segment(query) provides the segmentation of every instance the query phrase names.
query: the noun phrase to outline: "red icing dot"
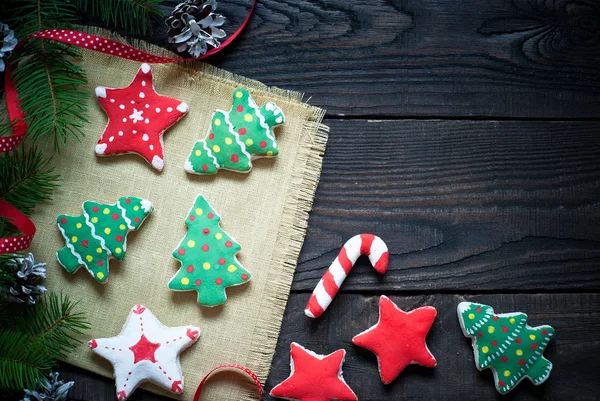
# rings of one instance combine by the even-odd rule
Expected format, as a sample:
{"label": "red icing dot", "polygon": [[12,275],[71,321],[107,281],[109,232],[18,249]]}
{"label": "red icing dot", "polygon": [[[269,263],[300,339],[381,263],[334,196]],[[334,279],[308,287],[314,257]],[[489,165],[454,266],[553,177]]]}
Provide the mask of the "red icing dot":
{"label": "red icing dot", "polygon": [[201,284],[201,280],[200,279],[196,279],[195,281],[195,285],[198,286],[202,285]]}
{"label": "red icing dot", "polygon": [[245,128],[240,128],[238,132],[241,135],[245,135],[247,131]]}
{"label": "red icing dot", "polygon": [[209,246],[206,244],[205,243],[202,247],[202,250],[206,252],[209,250]]}
{"label": "red icing dot", "polygon": [[186,270],[190,273],[194,271],[194,267],[191,265],[189,265]]}
{"label": "red icing dot", "polygon": [[214,133],[210,133],[209,135],[209,139],[212,139],[210,140],[214,139],[215,136]]}
{"label": "red icing dot", "polygon": [[493,319],[493,321],[496,321],[494,322],[498,321],[498,317],[496,316],[494,316]]}
{"label": "red icing dot", "polygon": [[62,217],[64,218],[61,218],[61,224],[66,224],[67,222],[66,218]]}
{"label": "red icing dot", "polygon": [[214,218],[214,214],[211,212],[210,211],[207,215],[208,218],[210,219]]}
{"label": "red icing dot", "polygon": [[482,332],[478,332],[477,335],[477,337],[481,338],[483,335],[483,333]]}
{"label": "red icing dot", "polygon": [[102,260],[98,260],[98,263],[97,261],[98,266],[103,266],[103,261]]}
{"label": "red icing dot", "polygon": [[195,220],[195,216],[193,215],[192,214],[189,218],[190,221],[194,221]]}
{"label": "red icing dot", "polygon": [[131,203],[131,199],[130,198],[126,198],[126,202],[125,200],[126,204],[130,204]]}
{"label": "red icing dot", "polygon": [[229,248],[232,246],[232,242],[231,241],[227,241],[225,244],[226,247]]}
{"label": "red icing dot", "polygon": [[134,222],[139,223],[140,222],[140,218],[139,217],[135,217],[134,220]]}
{"label": "red icing dot", "polygon": [[523,341],[519,338],[515,338],[517,339],[515,340],[517,344],[521,344],[522,342]]}
{"label": "red icing dot", "polygon": [[218,260],[218,264],[222,264],[221,265],[225,264],[225,259],[223,258],[221,258]]}
{"label": "red icing dot", "polygon": [[261,148],[265,148],[267,146],[267,142],[263,140],[264,141],[261,141],[259,145],[260,145]]}
{"label": "red icing dot", "polygon": [[525,359],[521,358],[518,362],[520,366],[523,366],[525,363]]}
{"label": "red icing dot", "polygon": [[237,154],[233,154],[231,157],[231,161],[235,163],[237,163],[239,160],[239,158]]}
{"label": "red icing dot", "polygon": [[248,279],[248,275],[246,274],[242,274],[242,276],[241,276],[243,280],[247,280]]}
{"label": "red icing dot", "polygon": [[534,350],[537,348],[537,344],[536,343],[532,343],[531,345],[531,349]]}
{"label": "red icing dot", "polygon": [[548,331],[544,329],[543,328],[542,333],[543,335],[547,335],[548,333]]}
{"label": "red icing dot", "polygon": [[479,314],[480,313],[482,312],[482,309],[479,307],[477,307],[476,310]]}
{"label": "red icing dot", "polygon": [[209,170],[208,169],[208,166],[205,164],[202,165],[202,170],[205,171]]}
{"label": "red icing dot", "polygon": [[179,256],[180,255],[184,255],[185,254],[185,250],[182,248],[181,247],[178,251]]}
{"label": "red icing dot", "polygon": [[501,328],[503,332],[508,332],[508,327],[504,326],[501,327]]}
{"label": "red icing dot", "polygon": [[205,228],[204,230],[203,228],[203,233],[204,235],[208,235],[210,232],[211,231],[207,228]]}
{"label": "red icing dot", "polygon": [[243,110],[244,110],[242,105],[238,105],[236,109],[238,112],[243,112]]}
{"label": "red icing dot", "polygon": [[99,210],[100,209],[96,206],[95,205],[92,209],[93,212],[98,212]]}
{"label": "red icing dot", "polygon": [[505,363],[508,362],[508,358],[507,356],[503,356],[501,359],[501,361]]}
{"label": "red icing dot", "polygon": [[88,245],[88,240],[82,240],[81,245],[85,247],[89,246]]}
{"label": "red icing dot", "polygon": [[115,239],[117,242],[121,242],[123,239],[123,237],[119,235],[115,237]]}
{"label": "red icing dot", "polygon": [[222,280],[221,278],[217,278],[215,281],[215,282],[217,285],[221,285],[222,284]]}
{"label": "red icing dot", "polygon": [[118,220],[119,216],[119,215],[115,213],[115,214],[112,215],[113,220]]}
{"label": "red icing dot", "polygon": [[504,387],[505,386],[505,382],[501,380],[498,382],[498,383],[500,387]]}
{"label": "red icing dot", "polygon": [[497,346],[498,344],[496,340],[492,340],[491,343],[492,346]]}

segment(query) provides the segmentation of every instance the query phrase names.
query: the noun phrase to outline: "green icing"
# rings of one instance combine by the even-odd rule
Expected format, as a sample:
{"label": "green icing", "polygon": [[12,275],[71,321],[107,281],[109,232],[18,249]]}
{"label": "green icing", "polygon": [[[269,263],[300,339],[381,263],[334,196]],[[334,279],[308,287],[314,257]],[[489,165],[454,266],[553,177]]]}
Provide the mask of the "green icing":
{"label": "green icing", "polygon": [[227,298],[225,288],[245,283],[251,278],[250,273],[242,267],[235,257],[242,247],[219,226],[220,218],[203,196],[198,196],[185,221],[188,231],[185,237],[173,252],[173,256],[181,262],[181,267],[169,283],[169,288],[178,291],[189,291],[194,290],[198,292],[198,304],[205,306],[214,306],[224,303]]}
{"label": "green icing", "polygon": [[73,273],[83,265],[98,282],[104,283],[108,280],[109,264],[109,258],[123,260],[126,252],[126,236],[130,230],[137,230],[147,216],[153,209],[151,202],[135,197],[121,197],[116,204],[103,204],[91,201],[85,201],[82,207],[84,214],[77,216],[61,215],[57,216],[57,223],[67,245],[57,252],[58,261],[68,272]]}
{"label": "green icing", "polygon": [[243,172],[249,171],[252,167],[252,157],[269,157],[278,155],[278,146],[274,136],[273,127],[282,124],[284,120],[284,116],[280,108],[270,101],[259,108],[246,89],[239,88],[234,91],[232,109],[228,112],[217,110],[213,115],[209,134],[202,140],[196,142],[186,162],[186,170],[193,173],[204,174],[215,174],[219,168]]}
{"label": "green icing", "polygon": [[497,390],[501,393],[506,393],[513,389],[523,378],[527,377],[536,385],[543,383],[549,376],[552,366],[551,362],[543,357],[543,353],[555,330],[550,326],[531,327],[527,325],[527,315],[523,313],[495,314],[491,307],[477,303],[463,302],[458,307],[459,320],[465,336],[472,338],[476,361],[478,369],[491,368],[494,372],[494,377]]}

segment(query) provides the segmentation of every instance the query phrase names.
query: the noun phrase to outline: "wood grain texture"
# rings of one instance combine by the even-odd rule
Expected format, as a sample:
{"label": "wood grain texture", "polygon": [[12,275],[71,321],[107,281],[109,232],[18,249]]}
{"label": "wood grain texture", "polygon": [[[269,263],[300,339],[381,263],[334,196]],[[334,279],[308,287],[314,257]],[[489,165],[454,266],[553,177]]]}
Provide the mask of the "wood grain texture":
{"label": "wood grain texture", "polygon": [[[379,297],[359,294],[339,294],[335,301],[320,319],[312,320],[303,315],[303,310],[309,294],[293,294],[289,300],[270,376],[266,385],[267,391],[289,376],[289,343],[295,341],[316,352],[326,354],[343,347],[348,353],[343,367],[344,377],[361,401],[408,400],[489,400],[597,400],[600,388],[597,376],[600,366],[600,296],[595,294],[496,294],[471,296],[453,295],[390,296],[403,310],[411,310],[424,305],[436,306],[438,316],[427,338],[428,347],[436,358],[439,365],[433,369],[410,365],[392,384],[385,386],[380,382],[375,355],[350,343],[352,337],[377,323]],[[480,372],[475,367],[470,339],[463,337],[456,314],[456,306],[463,299],[492,305],[497,313],[522,311],[528,314],[530,326],[549,324],[557,330],[544,355],[555,365],[547,382],[537,387],[528,382],[523,382],[507,396],[501,396],[495,391],[491,370]],[[274,399],[266,396],[267,401]]]}
{"label": "wood grain texture", "polygon": [[524,122],[500,121],[401,121],[327,120],[331,132],[321,178],[293,286],[294,290],[311,291],[337,254],[345,241],[357,233],[368,232],[378,235],[387,243],[391,254],[389,271],[382,277],[371,268],[366,258],[361,258],[343,285],[341,291],[390,290],[406,290],[423,292],[456,291],[480,292],[491,291],[543,292],[571,289],[600,289],[600,123]]}
{"label": "wood grain texture", "polygon": [[[227,49],[207,61],[217,66],[272,85],[308,93],[312,104],[328,109],[330,115],[408,116],[588,117],[597,117],[600,100],[600,4],[594,0],[493,0],[487,1],[465,0],[449,1],[425,0],[327,1],[261,0],[245,33]],[[219,9],[230,19],[225,28],[228,33],[233,32],[247,14],[251,0],[219,2]],[[158,23],[153,42],[165,46],[166,27]],[[167,14],[179,0],[167,0],[162,7]]]}

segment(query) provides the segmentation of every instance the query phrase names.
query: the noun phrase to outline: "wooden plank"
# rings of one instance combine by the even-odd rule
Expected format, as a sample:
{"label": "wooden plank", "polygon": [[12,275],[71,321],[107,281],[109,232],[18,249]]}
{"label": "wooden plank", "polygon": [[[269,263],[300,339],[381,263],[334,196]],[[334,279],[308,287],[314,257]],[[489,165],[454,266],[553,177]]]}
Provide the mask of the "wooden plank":
{"label": "wooden plank", "polygon": [[599,289],[600,283],[600,122],[452,121],[400,121],[326,120],[331,130],[321,178],[293,286],[294,290],[311,291],[348,238],[364,231],[380,235],[387,243],[391,253],[389,271],[382,277],[371,268],[366,258],[361,259],[342,286],[342,290],[357,291],[394,289],[437,292],[475,291],[538,291]]}
{"label": "wooden plank", "polygon": [[267,391],[289,376],[289,343],[295,341],[319,353],[329,353],[340,348],[346,349],[347,354],[343,369],[345,379],[361,401],[408,400],[478,400],[501,399],[494,388],[491,370],[480,372],[475,368],[470,340],[462,335],[456,315],[456,306],[460,301],[468,300],[491,305],[499,313],[522,311],[528,314],[530,325],[550,324],[557,332],[544,354],[554,365],[553,372],[547,382],[537,387],[528,382],[522,383],[510,394],[520,400],[597,400],[600,389],[597,374],[600,369],[600,294],[496,294],[471,296],[451,295],[391,296],[392,300],[407,311],[425,305],[436,306],[438,316],[427,338],[427,345],[439,363],[434,369],[411,365],[392,384],[385,386],[380,382],[375,355],[350,343],[352,338],[378,321],[378,296],[355,294],[339,294],[325,314],[317,320],[309,319],[302,313],[309,294],[293,294],[289,299],[273,364],[266,387]]}
{"label": "wooden plank", "polygon": [[[246,32],[226,50],[208,61],[214,65],[275,86],[304,92],[311,97],[311,103],[327,109],[331,115],[410,116],[499,116],[522,117],[597,117],[600,92],[600,10],[594,0],[553,0],[541,2],[522,0],[461,0],[442,2],[436,0],[360,1],[331,0],[327,1],[264,0],[259,3]],[[219,10],[227,16],[226,32],[232,33],[247,14],[251,0],[219,2]],[[153,41],[165,47],[166,27],[158,22]],[[168,14],[180,0],[166,0],[161,8]]]}

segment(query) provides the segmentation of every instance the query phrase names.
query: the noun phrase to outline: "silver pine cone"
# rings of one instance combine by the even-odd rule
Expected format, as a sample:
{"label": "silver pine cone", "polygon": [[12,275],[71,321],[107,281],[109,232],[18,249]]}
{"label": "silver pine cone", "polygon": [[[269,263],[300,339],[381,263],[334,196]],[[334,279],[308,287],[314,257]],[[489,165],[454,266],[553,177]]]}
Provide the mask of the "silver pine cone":
{"label": "silver pine cone", "polygon": [[74,382],[72,381],[65,383],[61,380],[58,379],[59,373],[51,373],[49,376],[50,380],[41,383],[41,391],[35,391],[27,389],[24,389],[25,395],[22,401],[64,401],[67,399],[68,393]]}
{"label": "silver pine cone", "polygon": [[31,252],[26,258],[16,258],[11,260],[8,265],[16,269],[16,277],[12,285],[8,286],[0,287],[0,295],[10,302],[21,303],[35,304],[37,296],[44,294],[47,289],[42,285],[35,284],[39,279],[46,277],[46,263],[35,263],[33,254]]}
{"label": "silver pine cone", "polygon": [[217,6],[216,0],[188,0],[176,6],[166,22],[169,27],[168,34],[168,42],[177,49],[179,53],[188,52],[192,57],[196,58],[206,53],[209,45],[215,48],[220,47],[219,39],[223,39],[226,35],[225,31],[219,28],[225,22],[226,18],[220,14],[215,13]]}
{"label": "silver pine cone", "polygon": [[8,28],[10,27],[4,23],[0,23],[0,72],[3,72],[5,69],[5,65],[4,58],[6,58],[15,47],[18,42],[14,35],[14,31]]}

